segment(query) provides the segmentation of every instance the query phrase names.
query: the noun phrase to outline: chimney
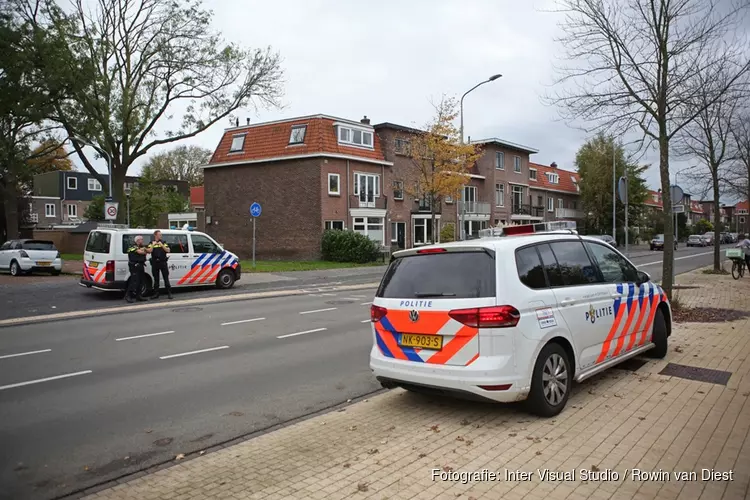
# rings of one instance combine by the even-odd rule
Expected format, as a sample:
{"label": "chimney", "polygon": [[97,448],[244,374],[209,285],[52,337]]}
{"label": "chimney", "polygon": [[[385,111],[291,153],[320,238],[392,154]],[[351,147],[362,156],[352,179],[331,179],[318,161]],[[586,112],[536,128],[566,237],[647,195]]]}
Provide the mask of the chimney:
{"label": "chimney", "polygon": [[246,123],[249,127],[250,123],[250,118],[246,118]]}
{"label": "chimney", "polygon": [[240,119],[236,118],[235,125],[237,127],[239,127],[239,120]]}
{"label": "chimney", "polygon": [[552,162],[550,166],[551,168],[556,169],[557,167],[557,166],[556,162]]}
{"label": "chimney", "polygon": [[366,115],[361,119],[361,123],[364,124],[368,125],[370,124],[370,120]]}

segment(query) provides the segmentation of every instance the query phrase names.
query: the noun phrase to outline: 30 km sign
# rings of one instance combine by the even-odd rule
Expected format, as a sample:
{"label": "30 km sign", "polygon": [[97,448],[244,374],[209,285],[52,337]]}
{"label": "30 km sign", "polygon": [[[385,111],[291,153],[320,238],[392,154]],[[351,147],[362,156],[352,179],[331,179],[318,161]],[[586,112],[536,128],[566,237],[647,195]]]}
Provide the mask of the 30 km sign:
{"label": "30 km sign", "polygon": [[105,202],[105,220],[116,220],[118,213],[118,202]]}

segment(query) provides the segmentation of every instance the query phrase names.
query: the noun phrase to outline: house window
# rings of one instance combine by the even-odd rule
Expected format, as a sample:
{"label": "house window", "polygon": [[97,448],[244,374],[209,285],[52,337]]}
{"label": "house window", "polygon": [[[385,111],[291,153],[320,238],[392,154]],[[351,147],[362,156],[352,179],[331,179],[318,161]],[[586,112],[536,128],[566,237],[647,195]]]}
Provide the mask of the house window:
{"label": "house window", "polygon": [[53,204],[45,204],[45,216],[49,218],[53,218],[56,216],[55,211],[55,205]]}
{"label": "house window", "polygon": [[564,200],[560,198],[558,198],[558,208],[564,208]]}
{"label": "house window", "polygon": [[532,180],[537,180],[537,170],[535,169],[530,169],[529,172],[529,179]]}
{"label": "house window", "polygon": [[746,223],[745,222],[745,217],[740,217],[739,222],[742,224]]}
{"label": "house window", "polygon": [[[413,243],[415,246],[433,243],[433,233],[432,220],[429,216],[424,218],[413,218]],[[437,235],[437,241],[434,242],[439,244],[439,231]]]}
{"label": "house window", "polygon": [[289,143],[290,145],[297,144],[303,144],[304,142],[306,131],[306,125],[296,125],[291,128]]}
{"label": "house window", "polygon": [[573,210],[577,210],[577,201],[572,201],[572,208]]}
{"label": "house window", "polygon": [[496,184],[495,190],[496,200],[496,206],[499,207],[503,207],[504,205],[504,184]]}
{"label": "house window", "polygon": [[395,152],[398,154],[406,155],[410,154],[410,141],[406,139],[398,139],[398,137],[395,141]]}
{"label": "house window", "polygon": [[340,175],[335,173],[328,173],[328,195],[340,195]]}
{"label": "house window", "polygon": [[453,196],[449,195],[445,195],[447,196],[444,196],[444,200],[446,204],[452,204],[453,202]]}
{"label": "house window", "polygon": [[544,196],[538,196],[537,199],[537,207],[542,207],[544,206],[543,197]]}
{"label": "house window", "polygon": [[98,180],[93,178],[89,178],[88,181],[88,190],[91,191],[102,191],[102,187]]}
{"label": "house window", "polygon": [[338,127],[339,133],[338,132],[339,143],[347,144],[372,148],[373,142],[373,133],[369,131],[358,129],[341,126]]}
{"label": "house window", "polygon": [[549,182],[553,184],[558,184],[559,182],[559,175],[555,173],[548,173],[546,174]]}
{"label": "house window", "polygon": [[68,217],[77,217],[77,205],[73,204],[67,204],[67,213]]}
{"label": "house window", "polygon": [[384,238],[384,222],[383,218],[375,217],[354,217],[354,231],[364,235],[381,245],[383,244]]}
{"label": "house window", "polygon": [[547,208],[549,212],[553,212],[554,210],[554,199],[551,197],[550,196],[547,200]]}
{"label": "house window", "polygon": [[344,225],[344,221],[332,220],[329,220],[325,221],[325,226],[324,226],[326,230],[344,230],[345,226]]}
{"label": "house window", "polygon": [[404,188],[403,181],[393,181],[393,199],[396,200],[403,200],[404,198]]}
{"label": "house window", "polygon": [[72,177],[67,177],[67,188],[70,190],[77,190],[77,179],[78,178],[70,176]]}
{"label": "house window", "polygon": [[502,152],[496,152],[496,169],[503,170],[504,170],[505,167],[504,162],[504,153]]}
{"label": "house window", "polygon": [[244,147],[244,143],[246,134],[241,134],[239,135],[233,135],[232,141],[229,152],[237,152],[242,151]]}
{"label": "house window", "polygon": [[514,172],[519,173],[521,172],[521,159],[519,156],[515,156],[514,159]]}
{"label": "house window", "polygon": [[354,193],[359,199],[359,206],[367,208],[375,208],[375,199],[380,196],[379,185],[379,176],[375,174],[354,173]]}

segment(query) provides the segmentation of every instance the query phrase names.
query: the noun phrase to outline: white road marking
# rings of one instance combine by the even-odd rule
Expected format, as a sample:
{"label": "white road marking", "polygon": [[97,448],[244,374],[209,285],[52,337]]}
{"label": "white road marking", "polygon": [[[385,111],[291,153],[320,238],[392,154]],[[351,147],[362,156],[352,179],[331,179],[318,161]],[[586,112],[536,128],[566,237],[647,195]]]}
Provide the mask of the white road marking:
{"label": "white road marking", "polygon": [[36,354],[41,353],[49,352],[52,350],[50,349],[44,349],[46,350],[41,350],[26,352],[7,355],[0,356],[0,359],[3,359],[17,357]]}
{"label": "white road marking", "polygon": [[83,371],[71,373],[40,379],[23,382],[2,386],[0,386],[0,390],[2,390],[25,386],[40,383],[72,377],[80,375],[89,374],[93,372],[90,370]]}
{"label": "white road marking", "polygon": [[[690,255],[688,256],[678,257],[674,259],[675,261],[680,260],[692,258],[700,256],[709,255],[713,254],[713,250],[712,252],[706,252]],[[638,265],[638,266],[635,267],[643,267],[655,265],[660,264],[664,261],[662,260],[659,261],[657,261]]]}
{"label": "white road marking", "polygon": [[363,303],[359,304],[363,306],[368,305],[372,305],[372,302],[365,302]]}
{"label": "white road marking", "polygon": [[231,322],[221,323],[221,326],[226,326],[244,323],[259,321],[267,319],[263,317],[259,317],[261,318],[255,318],[243,320],[235,321]]}
{"label": "white road marking", "polygon": [[362,320],[361,323],[370,323],[371,321],[371,319],[366,319],[368,320]]}
{"label": "white road marking", "polygon": [[179,357],[208,352],[225,349],[230,347],[225,345],[226,346],[222,346],[211,348],[199,350],[176,354],[164,356],[158,358],[162,360],[169,359]]}
{"label": "white road marking", "polygon": [[336,294],[334,293],[322,293],[319,295],[324,296],[336,296]]}
{"label": "white road marking", "polygon": [[327,330],[327,328],[319,328],[317,329],[309,330],[295,333],[278,336],[277,335],[277,339],[281,339],[312,333],[323,331]]}
{"label": "white road marking", "polygon": [[136,339],[155,336],[159,336],[174,333],[174,331],[164,331],[166,332],[161,332],[141,335],[121,338],[116,339],[114,340],[118,342],[120,341]]}
{"label": "white road marking", "polygon": [[331,308],[329,308],[313,310],[309,311],[300,312],[299,314],[303,315],[306,314],[310,314],[314,313],[330,311],[338,309],[335,307]]}
{"label": "white road marking", "polygon": [[350,296],[354,298],[361,299],[366,298],[366,296],[360,295],[352,295]]}

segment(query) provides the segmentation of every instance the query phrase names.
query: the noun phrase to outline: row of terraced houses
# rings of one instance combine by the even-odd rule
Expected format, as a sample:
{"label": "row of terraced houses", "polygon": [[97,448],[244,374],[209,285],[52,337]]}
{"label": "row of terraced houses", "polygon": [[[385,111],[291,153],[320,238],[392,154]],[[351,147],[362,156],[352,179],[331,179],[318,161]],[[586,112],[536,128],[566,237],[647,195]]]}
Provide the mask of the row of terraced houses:
{"label": "row of terraced houses", "polygon": [[226,130],[208,165],[204,169],[204,189],[201,193],[207,231],[229,248],[243,255],[250,255],[252,242],[252,220],[248,209],[253,202],[261,203],[262,213],[256,222],[256,250],[258,258],[314,259],[320,256],[321,234],[326,229],[348,229],[361,233],[393,250],[408,248],[439,240],[441,231],[453,232],[452,238],[475,238],[480,230],[492,226],[556,220],[579,220],[583,217],[580,202],[578,173],[557,167],[555,163],[543,165],[532,162],[530,158],[538,149],[496,138],[470,141],[481,149],[482,156],[470,170],[460,199],[444,199],[434,209],[440,230],[432,235],[430,200],[414,195],[415,169],[408,154],[410,141],[420,130],[387,122],[373,125],[367,117],[354,121],[321,114],[235,127]]}

